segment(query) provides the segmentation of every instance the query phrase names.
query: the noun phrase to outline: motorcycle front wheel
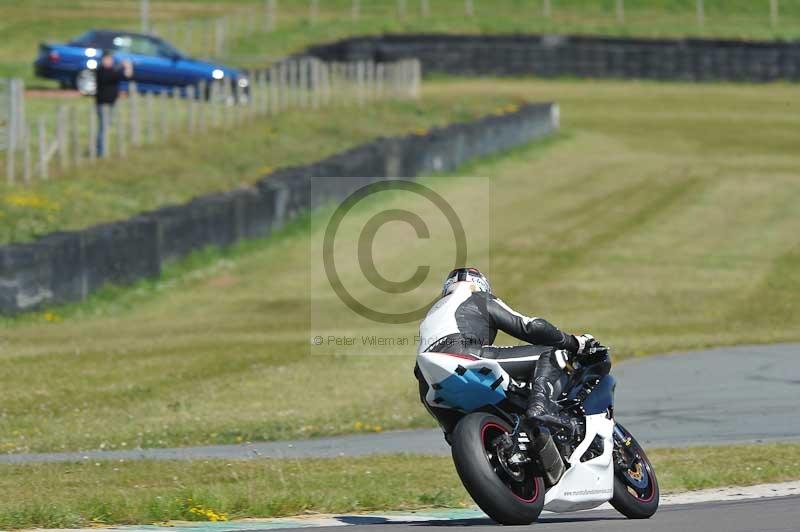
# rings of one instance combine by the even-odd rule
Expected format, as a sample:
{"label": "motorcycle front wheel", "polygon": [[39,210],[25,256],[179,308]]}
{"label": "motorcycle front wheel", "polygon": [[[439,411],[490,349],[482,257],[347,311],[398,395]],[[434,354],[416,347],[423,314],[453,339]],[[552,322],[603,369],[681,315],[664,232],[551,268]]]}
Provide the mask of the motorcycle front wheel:
{"label": "motorcycle front wheel", "polygon": [[658,508],[660,495],[658,484],[654,469],[645,452],[632,435],[621,425],[617,423],[615,428],[614,447],[614,494],[611,503],[614,508],[625,516],[631,519],[646,519],[652,516]]}
{"label": "motorcycle front wheel", "polygon": [[531,465],[527,463],[519,464],[514,462],[500,443],[504,434],[510,434],[513,430],[504,420],[492,414],[476,412],[467,415],[459,421],[452,435],[452,454],[456,469],[463,484],[472,498],[489,517],[504,525],[526,525],[537,521],[544,505],[545,489],[543,479],[535,475]]}

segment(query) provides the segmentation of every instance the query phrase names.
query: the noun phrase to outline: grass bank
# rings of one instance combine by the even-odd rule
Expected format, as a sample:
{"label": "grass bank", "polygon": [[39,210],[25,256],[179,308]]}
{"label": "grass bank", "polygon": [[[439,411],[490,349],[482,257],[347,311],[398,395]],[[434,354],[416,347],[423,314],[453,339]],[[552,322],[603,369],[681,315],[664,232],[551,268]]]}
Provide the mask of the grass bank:
{"label": "grass bank", "polygon": [[[209,134],[176,135],[164,142],[132,150],[124,160],[116,158],[66,169],[47,181],[36,178],[30,186],[0,184],[0,243],[26,241],[57,230],[78,229],[94,224],[127,218],[143,211],[187,201],[195,196],[225,190],[252,183],[272,169],[319,160],[329,155],[382,136],[421,132],[432,126],[467,120],[496,111],[512,99],[502,95],[460,100],[424,99],[420,101],[372,101],[363,109],[351,104],[315,110],[292,109],[271,117],[260,117],[239,127],[213,130]],[[80,103],[82,119],[89,115],[91,102],[85,100]],[[46,112],[47,105],[35,105],[31,112]]]}
{"label": "grass bank", "polygon": [[[278,460],[166,462],[88,462],[67,464],[0,465],[0,527],[7,529],[38,527],[56,528],[118,524],[152,523],[168,520],[204,521],[250,517],[276,517],[312,512],[328,513],[472,506],[472,502],[460,483],[449,457],[388,456],[377,457],[282,461]],[[764,445],[696,448],[652,451],[650,455],[657,472],[662,493],[734,485],[739,486],[799,479],[800,475],[800,445]]]}
{"label": "grass bank", "polygon": [[[796,209],[800,196],[796,91],[791,85],[697,85],[619,82],[520,81],[442,81],[427,86],[423,100],[433,109],[457,101],[465,110],[491,93],[500,98],[559,99],[564,127],[560,139],[474,164],[459,173],[490,178],[493,194],[478,199],[491,207],[491,225],[470,228],[490,244],[472,263],[489,270],[496,291],[515,308],[548,318],[569,331],[590,331],[615,348],[617,358],[706,346],[800,340],[799,249]],[[431,425],[431,421],[418,402],[412,374],[414,348],[401,348],[387,356],[318,356],[310,352],[311,296],[322,288],[323,278],[310,279],[308,223],[297,223],[289,236],[250,243],[229,253],[204,253],[161,280],[119,290],[66,311],[56,309],[0,323],[0,452],[167,446],[266,440]],[[418,264],[430,264],[432,273],[416,303],[425,303],[436,291],[453,258],[432,262],[431,247],[397,244],[419,240],[400,230],[376,238],[378,267],[389,279],[406,279]],[[393,326],[363,322],[340,305],[330,315],[334,328],[381,335],[415,335],[416,323]],[[376,210],[392,206],[424,213],[424,199],[402,197],[373,202],[354,215],[352,227],[342,229],[342,241],[358,241],[359,226]],[[428,183],[466,205],[477,200],[468,183],[453,177]],[[340,263],[343,280],[365,285],[357,260]]]}

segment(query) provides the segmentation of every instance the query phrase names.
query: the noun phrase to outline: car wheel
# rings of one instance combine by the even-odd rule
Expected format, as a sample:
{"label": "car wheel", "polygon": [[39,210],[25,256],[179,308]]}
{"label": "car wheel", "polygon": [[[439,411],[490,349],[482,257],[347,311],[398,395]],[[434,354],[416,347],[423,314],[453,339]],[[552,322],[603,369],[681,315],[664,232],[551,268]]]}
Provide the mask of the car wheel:
{"label": "car wheel", "polygon": [[75,80],[75,88],[83,95],[94,95],[97,89],[96,76],[95,72],[92,70],[84,69],[77,74]]}

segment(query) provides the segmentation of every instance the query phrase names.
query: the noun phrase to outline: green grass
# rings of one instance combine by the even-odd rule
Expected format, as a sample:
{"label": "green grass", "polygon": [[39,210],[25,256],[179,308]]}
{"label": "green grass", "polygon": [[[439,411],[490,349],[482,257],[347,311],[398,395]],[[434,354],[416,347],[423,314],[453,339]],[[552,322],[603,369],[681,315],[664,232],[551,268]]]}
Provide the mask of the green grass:
{"label": "green grass", "polygon": [[[466,109],[490,93],[499,98],[559,99],[564,129],[558,140],[473,164],[458,174],[491,177],[491,227],[469,226],[469,232],[491,244],[471,262],[489,271],[496,291],[515,308],[547,318],[568,331],[590,331],[615,348],[617,358],[707,346],[799,340],[800,235],[797,231],[796,205],[800,197],[796,92],[790,85],[706,85],[617,82],[510,81],[488,80],[429,83],[422,99],[428,107],[455,101]],[[417,324],[386,326],[359,319],[332,298],[323,277],[310,278],[308,220],[296,223],[285,237],[249,243],[231,252],[201,254],[193,264],[173,270],[164,279],[106,293],[85,304],[2,322],[0,350],[0,451],[11,452],[164,446],[280,439],[369,430],[429,426],[432,422],[416,398],[412,347],[374,351],[372,356],[320,356],[309,348],[310,337],[321,332],[414,336]],[[379,270],[390,279],[405,279],[420,264],[432,264],[432,274],[413,303],[422,303],[436,293],[452,259],[431,253],[431,245],[395,245],[417,240],[399,224],[376,243]],[[342,228],[341,242],[356,241],[360,224],[376,210],[396,206],[425,214],[423,201],[400,196],[370,203],[353,213],[352,226]],[[459,205],[487,205],[462,179],[427,180]],[[365,285],[356,260],[338,264],[345,282]],[[327,321],[311,321],[312,310],[322,308]],[[368,294],[370,303],[394,299]],[[326,217],[324,212],[311,217],[312,225]]]}
{"label": "green grass", "polygon": [[[107,461],[58,464],[0,465],[0,488],[4,494],[0,504],[0,527],[7,529],[38,527],[56,528],[97,525],[151,523],[169,520],[208,520],[214,517],[235,518],[284,516],[312,512],[330,513],[473,506],[471,500],[461,485],[449,457],[388,456],[380,457],[289,460],[158,462],[154,461],[116,462]],[[733,485],[737,486],[800,479],[800,445],[772,444],[763,445],[654,450],[649,455],[656,469],[662,493]]]}
{"label": "green grass", "polygon": [[[128,158],[116,158],[116,128],[110,133],[112,158],[91,164],[86,160],[79,166],[58,171],[55,164],[51,164],[52,179],[44,181],[39,178],[34,164],[34,181],[29,187],[0,183],[0,243],[25,241],[58,230],[82,228],[93,224],[126,218],[164,205],[184,202],[196,196],[252,183],[272,169],[302,163],[309,163],[383,135],[396,135],[457,121],[469,120],[494,111],[511,100],[505,96],[473,98],[466,102],[441,100],[368,102],[363,110],[353,104],[337,105],[313,111],[300,109],[284,111],[275,116],[259,117],[239,127],[218,128],[207,134],[188,135],[178,132],[178,128],[186,128],[185,101],[170,102],[171,134],[166,143],[160,141],[160,114],[164,109],[158,101],[155,108],[155,129],[160,142],[138,149],[128,146]],[[88,101],[79,102],[79,117],[87,132],[91,107]],[[123,101],[117,111],[119,120],[128,111],[127,101]],[[82,139],[82,150],[88,154],[87,140]],[[44,112],[45,106],[37,106],[31,112]],[[353,120],[353,112],[358,112],[358,120]],[[140,105],[141,113],[145,108],[143,100]],[[206,120],[212,121],[210,110]]]}
{"label": "green grass", "polygon": [[[613,0],[554,0],[551,19],[542,16],[542,0],[475,0],[475,17],[465,17],[463,0],[430,0],[431,16],[421,17],[419,1],[407,0],[407,16],[397,16],[396,0],[361,1],[361,18],[355,22],[350,15],[351,0],[327,0],[320,2],[319,23],[310,25],[308,0],[280,0],[278,30],[271,34],[248,35],[249,19],[256,19],[256,29],[262,25],[263,0],[228,0],[222,3],[203,0],[170,0],[151,3],[151,19],[157,31],[180,47],[200,56],[209,56],[209,41],[200,37],[209,31],[207,21],[225,14],[235,14],[233,32],[236,36],[223,59],[236,64],[263,65],[266,58],[296,50],[310,43],[357,34],[388,32],[469,32],[473,33],[564,32],[623,35],[668,36],[694,35],[757,38],[796,38],[800,33],[800,0],[782,0],[778,27],[771,27],[768,1],[736,0],[705,0],[706,24],[701,29],[695,21],[695,0],[625,0],[626,20],[621,25],[616,18]],[[12,0],[2,0],[0,4],[0,32],[4,37],[0,50],[0,76],[21,76],[38,85],[49,84],[33,78],[31,66],[38,43],[44,41],[64,41],[92,27],[139,29],[139,0],[116,1],[112,8],[99,0],[29,0],[23,3]],[[191,40],[184,22],[194,20]]]}

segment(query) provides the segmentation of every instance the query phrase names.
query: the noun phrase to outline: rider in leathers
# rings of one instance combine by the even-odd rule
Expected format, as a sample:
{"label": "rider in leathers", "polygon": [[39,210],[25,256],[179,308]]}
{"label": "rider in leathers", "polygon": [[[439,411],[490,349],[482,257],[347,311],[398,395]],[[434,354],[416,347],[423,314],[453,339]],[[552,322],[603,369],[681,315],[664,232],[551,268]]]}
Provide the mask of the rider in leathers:
{"label": "rider in leathers", "polygon": [[[532,392],[526,415],[529,419],[544,423],[570,426],[571,420],[566,416],[561,416],[553,400],[560,392],[559,382],[563,371],[571,369],[572,363],[592,354],[601,346],[591,335],[574,336],[563,332],[543,318],[525,316],[513,310],[493,294],[488,280],[476,268],[459,268],[451,272],[445,281],[442,298],[430,310],[420,326],[420,343],[418,352],[445,352],[457,354],[468,354],[491,359],[525,358],[542,353],[541,346],[549,346],[556,349],[546,351],[537,361],[533,378]],[[499,330],[532,345],[505,347],[492,345]],[[427,404],[421,391],[423,402],[428,409],[436,408]]]}

